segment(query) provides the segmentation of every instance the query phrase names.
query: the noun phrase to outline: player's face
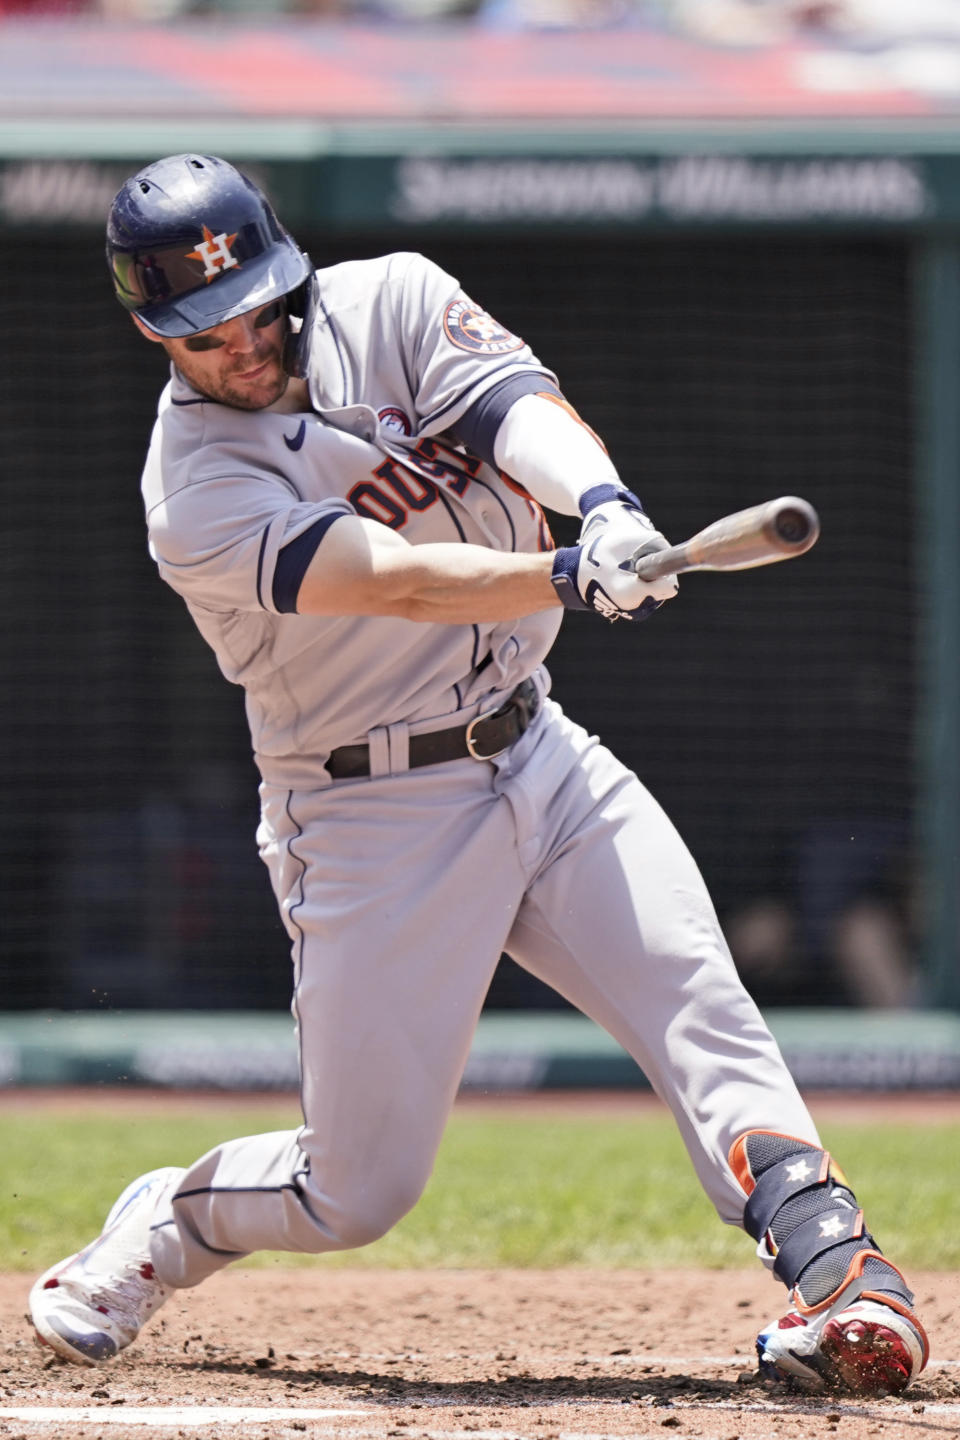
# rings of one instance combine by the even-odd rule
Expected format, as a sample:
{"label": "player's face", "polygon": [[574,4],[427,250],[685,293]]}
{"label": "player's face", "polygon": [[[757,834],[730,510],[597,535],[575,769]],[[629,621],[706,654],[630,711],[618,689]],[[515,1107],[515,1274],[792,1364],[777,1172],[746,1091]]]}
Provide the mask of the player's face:
{"label": "player's face", "polygon": [[213,399],[242,410],[260,410],[272,404],[284,394],[289,379],[282,365],[282,350],[286,327],[284,302],[278,300],[206,330],[181,339],[163,339],[164,348],[178,369],[194,388]]}

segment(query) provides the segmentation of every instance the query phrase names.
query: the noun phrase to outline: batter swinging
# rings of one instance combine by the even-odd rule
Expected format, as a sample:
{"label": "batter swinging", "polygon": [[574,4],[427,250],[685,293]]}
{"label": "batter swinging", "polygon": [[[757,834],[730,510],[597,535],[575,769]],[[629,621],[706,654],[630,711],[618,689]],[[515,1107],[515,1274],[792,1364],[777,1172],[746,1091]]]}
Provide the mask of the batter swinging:
{"label": "batter swinging", "polygon": [[[770,1034],[739,981],[696,864],[666,816],[635,776],[553,702],[544,663],[566,606],[636,621],[675,595],[676,578],[640,582],[630,558],[666,546],[594,435],[566,405],[553,374],[438,267],[417,254],[398,254],[315,272],[259,190],[220,158],[182,154],[152,164],[121,188],[108,219],[108,255],[116,293],[146,338],[163,346],[172,363],[142,481],[151,550],[162,576],[183,598],[228,679],[242,685],[262,788],[259,844],[292,945],[304,1123],[299,1130],[229,1140],[188,1167],[141,1176],[118,1199],[99,1238],[36,1281],[30,1303],[38,1335],[68,1360],[102,1363],[129,1343],[174,1287],[193,1286],[236,1258],[258,1250],[320,1252],[367,1245],[413,1207],[427,1182],[497,959],[504,951],[607,1029],[630,1052],[673,1113],[700,1180],[723,1221],[746,1228],[790,1292],[791,1313],[759,1336],[760,1367],[770,1375],[861,1394],[900,1390],[924,1365],[928,1348],[905,1281],[875,1245],[849,1187],[831,1162]],[[583,517],[578,544],[555,550],[543,509]]]}

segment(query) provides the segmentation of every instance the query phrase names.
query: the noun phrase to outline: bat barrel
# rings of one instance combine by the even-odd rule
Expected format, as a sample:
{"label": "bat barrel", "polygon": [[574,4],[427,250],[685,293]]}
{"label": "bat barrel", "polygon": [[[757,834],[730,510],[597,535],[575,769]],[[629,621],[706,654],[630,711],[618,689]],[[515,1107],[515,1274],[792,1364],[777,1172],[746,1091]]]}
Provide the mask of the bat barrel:
{"label": "bat barrel", "polygon": [[820,527],[817,514],[810,502],[795,496],[784,496],[717,519],[682,544],[647,555],[636,553],[633,558],[634,569],[641,579],[650,581],[664,575],[694,569],[735,570],[767,565],[798,556],[812,547],[819,535]]}

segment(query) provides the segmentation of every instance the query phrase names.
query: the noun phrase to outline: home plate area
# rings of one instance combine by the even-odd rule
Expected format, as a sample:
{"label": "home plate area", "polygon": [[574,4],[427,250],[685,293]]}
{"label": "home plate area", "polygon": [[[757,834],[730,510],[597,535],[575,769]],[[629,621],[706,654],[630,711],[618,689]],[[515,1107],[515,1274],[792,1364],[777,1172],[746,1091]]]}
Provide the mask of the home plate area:
{"label": "home plate area", "polygon": [[321,1262],[301,1269],[234,1269],[173,1298],[131,1349],[110,1365],[96,1369],[65,1364],[37,1345],[24,1315],[29,1276],[0,1277],[0,1437],[122,1440],[122,1436],[181,1437],[426,1437],[430,1440],[599,1440],[603,1437],[694,1437],[698,1440],[797,1440],[828,1435],[935,1440],[960,1432],[960,1301],[955,1275],[912,1276],[934,1349],[934,1361],[902,1397],[869,1402],[800,1396],[757,1379],[752,1341],[757,1331],[782,1305],[783,1289],[763,1271],[386,1271],[324,1267]]}

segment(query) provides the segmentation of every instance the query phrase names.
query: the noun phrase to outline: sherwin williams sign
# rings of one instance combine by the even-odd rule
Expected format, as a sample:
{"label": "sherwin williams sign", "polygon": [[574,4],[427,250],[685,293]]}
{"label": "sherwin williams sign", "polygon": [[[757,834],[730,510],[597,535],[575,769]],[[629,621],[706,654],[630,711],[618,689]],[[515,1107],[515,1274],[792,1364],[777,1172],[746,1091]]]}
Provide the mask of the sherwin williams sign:
{"label": "sherwin williams sign", "polygon": [[655,159],[631,158],[410,158],[397,163],[389,209],[392,218],[421,224],[450,219],[477,222],[666,222],[735,221],[761,224],[834,221],[911,222],[936,212],[937,204],[919,162],[898,157],[774,159],[732,155],[694,155]]}
{"label": "sherwin williams sign", "polygon": [[[306,160],[277,159],[246,164],[241,153],[230,157],[267,188],[290,226],[321,224],[334,232],[380,225],[423,228],[627,226],[644,229],[706,225],[759,227],[860,225],[906,227],[960,222],[960,156],[865,156],[673,155],[669,156],[487,155],[328,155]],[[124,163],[115,161],[11,160],[0,164],[0,224],[31,227],[101,226],[115,192],[126,177],[153,156],[145,155]]]}

